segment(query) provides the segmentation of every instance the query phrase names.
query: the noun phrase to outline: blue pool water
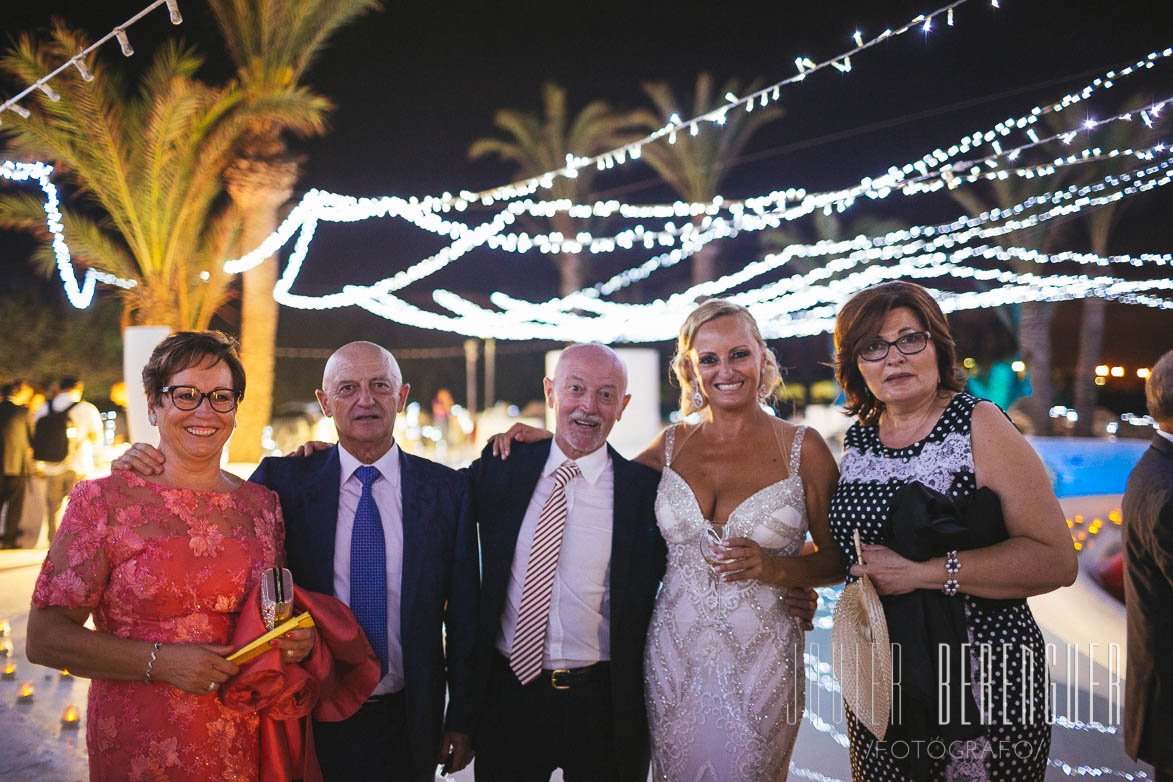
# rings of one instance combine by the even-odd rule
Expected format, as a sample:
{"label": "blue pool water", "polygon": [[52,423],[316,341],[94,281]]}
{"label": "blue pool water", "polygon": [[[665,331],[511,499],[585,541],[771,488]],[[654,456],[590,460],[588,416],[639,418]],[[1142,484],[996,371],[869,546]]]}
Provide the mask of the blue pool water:
{"label": "blue pool water", "polygon": [[1044,437],[1029,437],[1029,441],[1043,461],[1051,478],[1056,495],[1060,497],[1112,494],[1123,494],[1129,473],[1149,446],[1149,440],[1119,439],[1115,441]]}

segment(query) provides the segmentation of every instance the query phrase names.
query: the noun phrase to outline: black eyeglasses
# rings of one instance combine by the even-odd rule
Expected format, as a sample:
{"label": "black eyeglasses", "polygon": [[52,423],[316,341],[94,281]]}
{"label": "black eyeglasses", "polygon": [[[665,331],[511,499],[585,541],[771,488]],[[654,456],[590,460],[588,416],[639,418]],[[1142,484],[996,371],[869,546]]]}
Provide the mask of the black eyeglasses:
{"label": "black eyeglasses", "polygon": [[891,347],[895,346],[902,355],[913,355],[923,351],[927,347],[930,337],[930,332],[926,331],[906,333],[893,341],[889,341],[879,338],[874,339],[859,352],[859,357],[865,361],[874,362],[884,360],[888,355]]}
{"label": "black eyeglasses", "polygon": [[223,413],[230,412],[235,409],[242,396],[242,392],[227,388],[216,388],[204,393],[192,386],[178,385],[176,386],[166,386],[160,389],[160,393],[169,394],[173,405],[180,410],[188,411],[197,409],[206,397],[213,411]]}

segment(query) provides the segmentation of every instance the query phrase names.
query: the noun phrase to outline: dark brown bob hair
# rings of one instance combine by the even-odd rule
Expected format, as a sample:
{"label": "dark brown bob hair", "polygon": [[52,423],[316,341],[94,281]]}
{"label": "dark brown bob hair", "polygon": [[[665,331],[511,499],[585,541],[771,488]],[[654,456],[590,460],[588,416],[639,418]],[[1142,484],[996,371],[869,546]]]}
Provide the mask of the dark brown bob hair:
{"label": "dark brown bob hair", "polygon": [[170,384],[170,379],[181,370],[196,366],[212,366],[221,361],[227,365],[231,374],[233,387],[243,397],[245,386],[245,375],[238,351],[238,343],[234,338],[219,331],[183,331],[172,334],[156,346],[142,372],[144,392],[148,398],[157,404],[161,402],[162,388]]}
{"label": "dark brown bob hair", "polygon": [[865,425],[875,424],[883,410],[883,404],[869,390],[857,365],[859,351],[870,341],[877,337],[884,319],[891,310],[902,307],[910,309],[929,333],[936,352],[939,372],[938,390],[962,391],[964,383],[956,367],[956,348],[946,319],[939,306],[925,288],[914,283],[897,280],[878,284],[858,292],[845,303],[837,315],[835,333],[835,362],[836,378],[846,397],[845,413],[856,417]]}

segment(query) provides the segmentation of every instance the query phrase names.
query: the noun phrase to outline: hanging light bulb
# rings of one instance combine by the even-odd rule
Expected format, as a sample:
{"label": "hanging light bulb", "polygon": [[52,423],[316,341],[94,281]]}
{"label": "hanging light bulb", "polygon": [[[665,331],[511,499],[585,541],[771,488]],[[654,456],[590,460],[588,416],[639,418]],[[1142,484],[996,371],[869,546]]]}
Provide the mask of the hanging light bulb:
{"label": "hanging light bulb", "polygon": [[124,56],[129,57],[134,54],[134,50],[131,44],[124,28],[120,27],[114,28],[114,33],[119,43]]}
{"label": "hanging light bulb", "polygon": [[82,79],[87,82],[93,81],[94,77],[92,73],[86,65],[84,60],[80,54],[72,62],[78,71]]}
{"label": "hanging light bulb", "polygon": [[179,10],[177,0],[166,0],[166,4],[168,8],[171,23],[174,25],[178,25],[182,23],[182,17]]}

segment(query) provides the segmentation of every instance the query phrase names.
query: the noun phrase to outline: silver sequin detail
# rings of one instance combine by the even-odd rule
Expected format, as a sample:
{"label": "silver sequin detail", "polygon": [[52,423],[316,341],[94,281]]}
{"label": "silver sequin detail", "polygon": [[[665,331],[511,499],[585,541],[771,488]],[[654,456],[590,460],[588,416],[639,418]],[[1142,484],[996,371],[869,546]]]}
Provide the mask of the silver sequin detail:
{"label": "silver sequin detail", "polygon": [[[782,601],[786,589],[751,581],[719,584],[701,555],[699,540],[707,524],[689,485],[668,465],[661,478],[656,505],[657,521],[669,548],[667,573],[655,604],[645,655],[645,683],[653,748],[653,778],[661,782],[754,782],[785,779],[804,704],[804,634]],[[751,537],[770,555],[798,555],[808,527],[803,486],[798,471],[803,428],[796,433],[788,478],[767,486],[742,502],[728,517],[726,535]],[[674,430],[669,430],[667,447],[669,465]]]}

